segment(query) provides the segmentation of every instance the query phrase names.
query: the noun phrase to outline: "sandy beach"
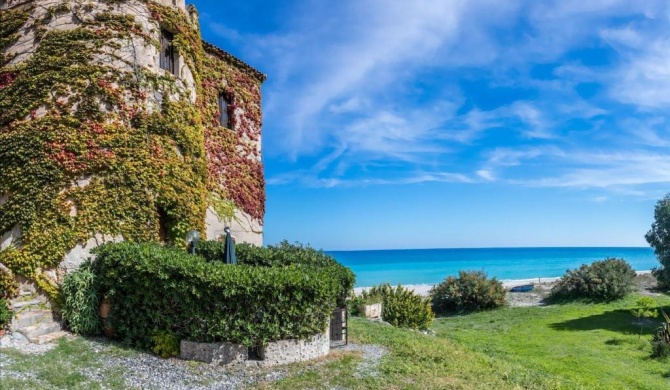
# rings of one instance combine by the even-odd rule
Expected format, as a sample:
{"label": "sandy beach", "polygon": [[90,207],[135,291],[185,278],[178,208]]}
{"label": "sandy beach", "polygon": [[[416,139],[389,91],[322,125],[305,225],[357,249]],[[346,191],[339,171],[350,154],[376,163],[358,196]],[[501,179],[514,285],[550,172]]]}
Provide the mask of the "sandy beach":
{"label": "sandy beach", "polygon": [[[501,280],[505,288],[509,289],[515,286],[530,284],[533,284],[536,288],[540,288],[542,290],[550,290],[553,285],[561,277],[537,277],[539,278],[521,279],[511,279]],[[427,296],[434,285],[432,284],[407,284],[402,286],[409,289],[423,296]],[[355,294],[359,294],[364,290],[371,288],[369,287],[358,287],[354,289]],[[651,274],[651,270],[645,270],[641,271],[636,271],[638,275],[647,275]]]}

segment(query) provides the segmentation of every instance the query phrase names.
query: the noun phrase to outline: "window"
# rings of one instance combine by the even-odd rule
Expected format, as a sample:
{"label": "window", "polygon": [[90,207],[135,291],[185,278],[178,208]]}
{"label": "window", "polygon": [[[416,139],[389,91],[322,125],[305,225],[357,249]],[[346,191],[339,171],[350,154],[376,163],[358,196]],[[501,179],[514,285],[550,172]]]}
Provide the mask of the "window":
{"label": "window", "polygon": [[229,104],[228,100],[224,94],[219,94],[218,100],[219,116],[219,121],[220,125],[227,128],[231,128],[229,113],[228,112],[229,108]]}
{"label": "window", "polygon": [[157,212],[159,219],[158,221],[159,225],[159,238],[160,242],[165,243],[168,241],[168,230],[167,225],[168,227],[169,218],[166,212],[162,207],[158,207]]}
{"label": "window", "polygon": [[177,64],[175,52],[173,43],[174,35],[166,30],[161,30],[161,43],[160,64],[160,68],[168,71],[171,73],[176,75],[177,68]]}

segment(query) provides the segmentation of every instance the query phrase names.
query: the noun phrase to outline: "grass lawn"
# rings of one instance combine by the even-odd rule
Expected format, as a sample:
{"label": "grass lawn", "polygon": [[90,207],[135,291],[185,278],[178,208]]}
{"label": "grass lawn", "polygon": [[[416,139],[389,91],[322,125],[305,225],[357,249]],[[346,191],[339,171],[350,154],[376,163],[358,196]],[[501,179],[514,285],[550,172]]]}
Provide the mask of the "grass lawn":
{"label": "grass lawn", "polygon": [[[433,327],[434,337],[357,318],[349,320],[350,340],[359,344],[382,345],[387,352],[381,359],[370,359],[364,352],[335,350],[325,359],[251,373],[248,369],[241,374],[255,378],[245,382],[255,389],[578,389],[670,389],[670,359],[658,360],[650,358],[650,338],[657,324],[647,326],[641,337],[630,312],[639,296],[634,295],[622,301],[606,304],[574,303],[544,307],[515,308],[437,319]],[[112,347],[96,354],[94,344],[77,339],[71,341],[61,341],[57,348],[42,355],[25,355],[12,350],[0,350],[1,369],[29,374],[29,380],[2,378],[1,389],[26,389],[127,388],[121,372],[104,368],[101,362],[105,358],[121,354],[131,357],[140,353]],[[664,296],[656,298],[659,304],[670,308],[670,298]],[[193,361],[192,370],[197,373],[207,368]],[[92,369],[100,375],[82,375],[82,371]],[[277,375],[265,375],[271,372],[280,372],[283,379],[276,381]]]}
{"label": "grass lawn", "polygon": [[[376,374],[351,376],[357,369],[356,357],[338,358],[315,368],[302,367],[302,372],[298,372],[283,381],[269,384],[264,388],[293,389],[307,388],[314,389],[344,388],[357,389],[442,389],[447,388],[470,389],[670,389],[670,360],[651,359],[649,341],[658,324],[647,326],[639,338],[640,327],[634,324],[630,310],[636,307],[635,302],[639,296],[633,295],[624,300],[607,304],[574,303],[544,307],[510,308],[495,311],[438,319],[433,327],[437,335],[433,337],[357,319],[351,321],[351,332],[355,341],[385,345],[390,353],[381,361]],[[664,296],[657,298],[658,304],[668,307],[670,299]]]}
{"label": "grass lawn", "polygon": [[[650,358],[650,342],[651,336],[660,323],[660,319],[643,328],[642,337],[638,336],[641,328],[633,323],[634,318],[630,312],[639,296],[633,295],[624,300],[608,304],[589,304],[577,303],[527,308],[510,308],[497,311],[442,319],[438,320],[434,327],[439,338],[451,340],[476,352],[481,352],[500,360],[519,363],[561,379],[560,383],[568,388],[609,389],[670,389],[670,361]],[[658,303],[667,307],[670,303],[666,296],[657,298]]]}
{"label": "grass lawn", "polygon": [[[48,389],[125,389],[121,370],[108,369],[104,368],[100,361],[100,357],[81,337],[70,341],[60,340],[57,347],[43,354],[23,354],[11,349],[0,349],[0,361],[3,370],[20,374],[25,379],[18,379],[12,376],[2,378],[0,385],[1,390],[18,389],[35,390]],[[134,355],[134,352],[113,347],[110,353],[118,356],[126,354]],[[93,375],[84,375],[83,370],[87,371]]]}

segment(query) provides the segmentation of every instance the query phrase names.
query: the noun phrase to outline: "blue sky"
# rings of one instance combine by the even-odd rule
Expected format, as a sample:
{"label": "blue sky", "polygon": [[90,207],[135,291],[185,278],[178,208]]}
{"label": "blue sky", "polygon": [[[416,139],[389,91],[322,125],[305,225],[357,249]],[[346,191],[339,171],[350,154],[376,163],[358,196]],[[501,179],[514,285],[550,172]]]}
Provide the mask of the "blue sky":
{"label": "blue sky", "polygon": [[670,190],[670,5],[669,1],[559,0],[555,1],[423,0],[261,1],[225,2],[196,0],[204,38],[239,57],[268,75],[263,91],[263,145],[267,184],[266,244],[286,239],[329,250],[344,249],[536,246],[645,246],[644,233],[651,227],[655,202]]}

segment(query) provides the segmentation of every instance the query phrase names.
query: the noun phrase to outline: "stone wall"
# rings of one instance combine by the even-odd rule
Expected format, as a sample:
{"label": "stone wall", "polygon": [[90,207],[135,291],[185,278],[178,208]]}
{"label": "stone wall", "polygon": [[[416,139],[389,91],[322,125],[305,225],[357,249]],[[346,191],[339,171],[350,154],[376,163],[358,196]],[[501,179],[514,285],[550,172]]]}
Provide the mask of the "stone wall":
{"label": "stone wall", "polygon": [[231,365],[242,364],[256,366],[267,367],[310,360],[328,355],[330,349],[329,328],[324,333],[313,336],[307,340],[294,339],[271,342],[264,346],[259,348],[258,353],[261,360],[250,360],[248,354],[248,348],[240,344],[226,343],[202,343],[187,341],[182,341],[180,347],[180,359],[194,360],[217,365]]}

